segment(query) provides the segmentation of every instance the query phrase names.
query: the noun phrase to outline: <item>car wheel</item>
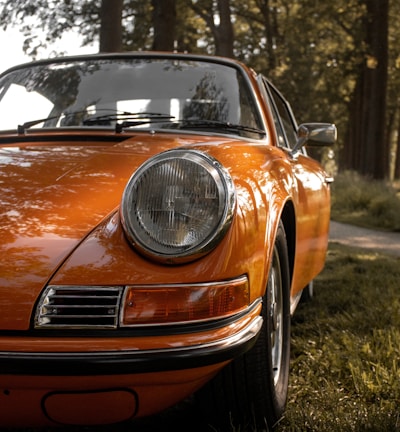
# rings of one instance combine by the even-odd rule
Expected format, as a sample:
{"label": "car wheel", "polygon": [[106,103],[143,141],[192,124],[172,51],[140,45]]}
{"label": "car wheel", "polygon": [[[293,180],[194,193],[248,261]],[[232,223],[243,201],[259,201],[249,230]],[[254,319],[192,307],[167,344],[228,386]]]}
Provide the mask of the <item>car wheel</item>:
{"label": "car wheel", "polygon": [[289,303],[290,279],[286,238],[283,226],[281,223],[277,232],[267,286],[263,300],[262,315],[264,322],[259,337],[251,350],[232,362],[226,367],[198,393],[199,400],[213,426],[221,427],[222,431],[231,430],[267,430],[275,425],[282,415],[286,405],[289,369],[290,345],[290,310]]}

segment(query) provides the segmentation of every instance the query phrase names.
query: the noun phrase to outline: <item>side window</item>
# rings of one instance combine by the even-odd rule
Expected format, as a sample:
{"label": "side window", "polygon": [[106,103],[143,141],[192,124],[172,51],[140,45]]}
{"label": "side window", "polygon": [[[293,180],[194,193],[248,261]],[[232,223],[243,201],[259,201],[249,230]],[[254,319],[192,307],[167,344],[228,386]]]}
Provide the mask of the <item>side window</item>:
{"label": "side window", "polygon": [[[268,97],[269,106],[271,107],[271,111],[274,122],[278,140],[278,145],[281,147],[287,147],[285,136],[276,108],[274,104],[271,99],[270,95],[267,89],[268,88],[266,88],[266,92]],[[265,87],[268,87],[267,86],[267,85],[264,81]]]}
{"label": "side window", "polygon": [[295,125],[294,120],[289,107],[286,101],[282,97],[268,82],[264,81],[264,83],[267,89],[267,93],[269,94],[273,101],[272,108],[274,120],[278,135],[279,143],[282,146],[292,148],[295,146],[297,139],[297,133]]}

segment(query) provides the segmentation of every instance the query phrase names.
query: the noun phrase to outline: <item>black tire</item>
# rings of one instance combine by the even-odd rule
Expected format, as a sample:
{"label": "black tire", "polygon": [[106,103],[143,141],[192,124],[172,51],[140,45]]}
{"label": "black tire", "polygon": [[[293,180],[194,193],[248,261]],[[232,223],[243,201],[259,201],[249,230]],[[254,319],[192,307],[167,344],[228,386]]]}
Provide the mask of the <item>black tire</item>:
{"label": "black tire", "polygon": [[221,431],[240,430],[259,431],[272,429],[282,416],[286,405],[289,370],[290,344],[290,303],[289,299],[290,285],[290,278],[287,246],[285,232],[281,223],[277,232],[266,292],[263,298],[262,316],[264,321],[258,340],[252,349],[223,369],[215,378],[199,391],[197,396],[213,427]]}

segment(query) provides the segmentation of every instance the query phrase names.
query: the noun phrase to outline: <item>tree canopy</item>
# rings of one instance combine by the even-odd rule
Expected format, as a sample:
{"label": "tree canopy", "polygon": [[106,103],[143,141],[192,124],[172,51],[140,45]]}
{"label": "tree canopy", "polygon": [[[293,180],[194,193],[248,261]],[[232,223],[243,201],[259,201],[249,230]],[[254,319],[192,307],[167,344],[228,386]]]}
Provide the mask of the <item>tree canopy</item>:
{"label": "tree canopy", "polygon": [[291,102],[299,121],[325,121],[337,123],[339,137],[336,159],[339,169],[350,169],[377,179],[400,179],[400,100],[398,96],[400,84],[400,48],[396,42],[400,34],[399,14],[400,3],[395,0],[337,0],[333,2],[322,0],[200,0],[52,0],[0,0],[0,21],[4,29],[9,25],[17,25],[26,36],[24,50],[34,58],[39,56],[42,48],[61,37],[65,31],[73,30],[81,35],[83,45],[99,41],[99,51],[154,50],[174,50],[186,52],[222,55],[239,59],[270,78]]}

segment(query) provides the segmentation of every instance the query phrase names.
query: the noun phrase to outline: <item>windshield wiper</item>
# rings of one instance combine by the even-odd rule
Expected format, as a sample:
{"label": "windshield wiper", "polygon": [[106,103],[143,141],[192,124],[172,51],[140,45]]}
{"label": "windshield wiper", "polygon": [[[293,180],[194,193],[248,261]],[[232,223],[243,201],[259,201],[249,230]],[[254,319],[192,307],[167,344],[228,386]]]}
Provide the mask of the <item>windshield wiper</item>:
{"label": "windshield wiper", "polygon": [[21,125],[17,125],[17,130],[18,134],[24,134],[25,130],[30,128],[38,124],[46,122],[52,120],[57,119],[61,116],[58,115],[56,116],[52,116],[44,118],[34,120],[26,122]]}
{"label": "windshield wiper", "polygon": [[228,122],[210,120],[194,119],[188,119],[180,121],[180,129],[210,129],[208,128],[217,129],[222,129],[239,133],[243,131],[244,132],[254,133],[260,135],[265,136],[266,134],[265,130],[249,126],[239,124],[235,124]]}
{"label": "windshield wiper", "polygon": [[[55,115],[44,118],[37,119],[30,121],[28,121],[22,124],[17,126],[17,130],[18,134],[22,134],[26,131],[25,130],[30,128],[41,123],[44,123],[52,120],[68,118],[69,117],[79,115],[88,115],[88,111],[86,110],[77,110],[79,111],[64,112],[60,114]],[[124,111],[119,112],[122,115],[124,115],[131,114]],[[111,110],[109,109],[105,109],[103,110],[108,112]]]}
{"label": "windshield wiper", "polygon": [[[173,116],[161,113],[149,112],[141,112],[135,113],[124,111],[120,111],[116,110],[116,112],[110,113],[111,109],[103,109],[108,112],[108,114],[94,115],[86,118],[81,121],[83,126],[100,125],[107,125],[113,121],[123,120],[122,123],[116,123],[115,128],[116,132],[120,132],[125,128],[153,122],[170,120],[174,118]],[[78,111],[65,112],[61,114],[33,120],[29,121],[17,126],[17,130],[18,134],[24,134],[25,131],[33,126],[53,120],[57,120],[61,118],[66,118],[77,115],[88,115],[87,110],[82,110]]]}
{"label": "windshield wiper", "polygon": [[[174,116],[165,113],[149,112],[138,112],[136,113],[124,111],[117,111],[113,113],[109,113],[110,109],[105,109],[109,114],[93,115],[82,120],[82,125],[86,126],[99,125],[110,125],[110,122],[115,121],[115,133],[121,133],[126,128],[138,126],[151,123],[164,123],[174,120],[174,124],[179,129],[221,129],[232,132],[238,133],[243,132],[254,133],[263,136],[267,135],[265,131],[261,129],[249,126],[227,122],[210,120],[196,119],[175,120]],[[38,124],[53,120],[60,118],[60,114],[30,121],[24,123],[17,128],[18,134],[22,134],[28,129]],[[82,114],[87,115],[87,110],[62,113],[61,117],[65,118],[70,116]]]}
{"label": "windshield wiper", "polygon": [[[168,114],[152,112],[140,112],[136,113],[124,112],[114,114],[94,116],[83,120],[83,125],[102,125],[107,124],[112,121],[118,121],[115,125],[115,130],[118,134],[125,128],[137,126],[144,124],[169,121],[175,118],[173,116]],[[124,120],[119,123],[118,120]]]}

